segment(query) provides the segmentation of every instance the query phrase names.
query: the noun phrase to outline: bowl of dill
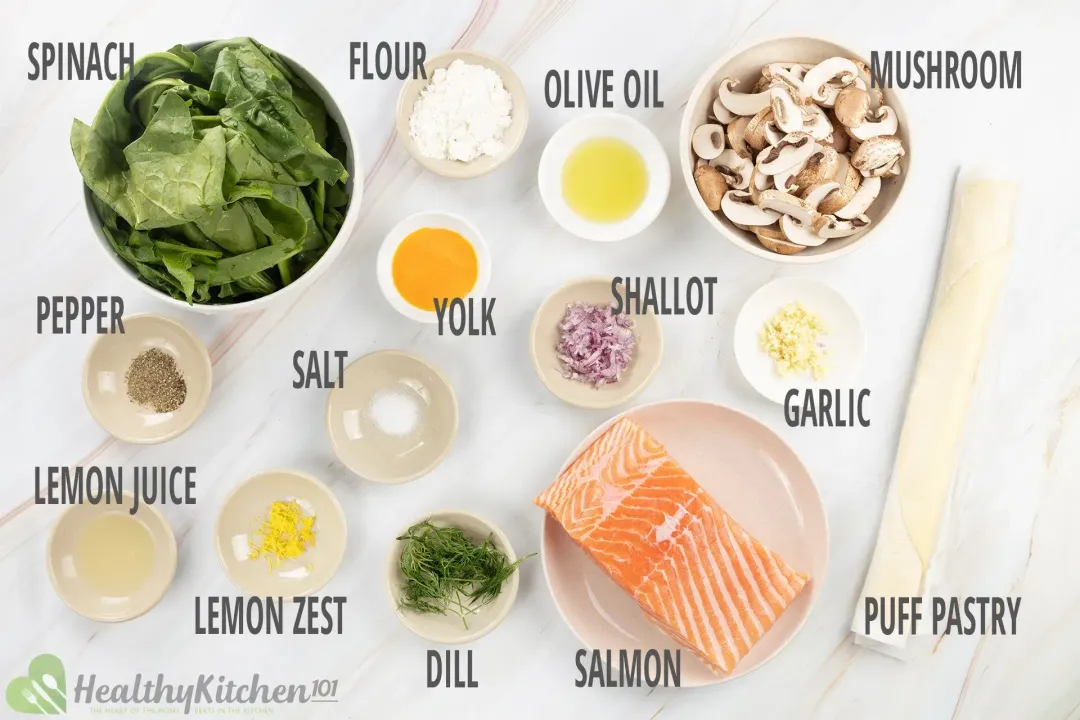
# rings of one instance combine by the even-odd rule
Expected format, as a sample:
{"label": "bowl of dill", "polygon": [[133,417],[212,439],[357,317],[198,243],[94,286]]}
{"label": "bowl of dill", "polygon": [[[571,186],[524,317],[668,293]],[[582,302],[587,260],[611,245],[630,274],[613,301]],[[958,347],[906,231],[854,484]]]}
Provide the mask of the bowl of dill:
{"label": "bowl of dill", "polygon": [[516,596],[519,583],[517,568],[530,555],[517,559],[506,535],[494,524],[474,514],[459,510],[442,510],[429,515],[405,529],[395,540],[388,559],[389,596],[397,616],[405,626],[421,637],[436,642],[450,644],[470,642],[488,634],[507,616]]}

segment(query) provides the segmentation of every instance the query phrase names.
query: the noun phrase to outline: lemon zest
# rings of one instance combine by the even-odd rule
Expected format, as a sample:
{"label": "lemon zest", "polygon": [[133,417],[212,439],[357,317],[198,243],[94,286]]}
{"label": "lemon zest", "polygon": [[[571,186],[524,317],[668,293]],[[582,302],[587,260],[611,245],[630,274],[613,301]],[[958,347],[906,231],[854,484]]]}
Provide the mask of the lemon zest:
{"label": "lemon zest", "polygon": [[[256,533],[260,539],[257,543],[253,537],[249,536],[250,559],[254,560],[262,556],[267,558],[268,572],[272,573],[283,561],[300,557],[307,549],[315,547],[314,515],[307,515],[295,500],[273,502],[267,517],[254,521],[260,524]],[[309,563],[306,567],[310,570]]]}

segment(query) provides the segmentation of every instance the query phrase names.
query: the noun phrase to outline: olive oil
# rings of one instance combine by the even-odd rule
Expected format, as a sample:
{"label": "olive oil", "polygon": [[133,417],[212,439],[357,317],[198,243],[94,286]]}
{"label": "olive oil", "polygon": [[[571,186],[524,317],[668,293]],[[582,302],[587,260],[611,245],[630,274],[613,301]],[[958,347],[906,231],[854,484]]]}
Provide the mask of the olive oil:
{"label": "olive oil", "polygon": [[611,137],[599,137],[585,140],[570,152],[562,171],[562,188],[565,201],[574,212],[585,220],[602,223],[612,223],[624,220],[633,215],[644,201],[648,187],[648,173],[644,159],[638,150],[625,140]]}
{"label": "olive oil", "polygon": [[154,540],[147,527],[126,512],[107,512],[90,521],[78,540],[74,554],[75,572],[95,590],[109,597],[126,597],[138,590],[150,576],[154,559]]}

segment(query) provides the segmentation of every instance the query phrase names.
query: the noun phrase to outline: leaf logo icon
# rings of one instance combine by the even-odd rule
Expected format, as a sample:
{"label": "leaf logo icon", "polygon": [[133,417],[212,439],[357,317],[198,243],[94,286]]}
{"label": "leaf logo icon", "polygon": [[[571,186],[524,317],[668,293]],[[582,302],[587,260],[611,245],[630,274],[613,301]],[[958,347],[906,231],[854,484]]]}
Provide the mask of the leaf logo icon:
{"label": "leaf logo icon", "polygon": [[6,687],[6,699],[9,706],[18,713],[45,715],[66,715],[66,677],[63,664],[57,656],[49,654],[43,654],[34,658],[29,665],[27,675],[14,678]]}

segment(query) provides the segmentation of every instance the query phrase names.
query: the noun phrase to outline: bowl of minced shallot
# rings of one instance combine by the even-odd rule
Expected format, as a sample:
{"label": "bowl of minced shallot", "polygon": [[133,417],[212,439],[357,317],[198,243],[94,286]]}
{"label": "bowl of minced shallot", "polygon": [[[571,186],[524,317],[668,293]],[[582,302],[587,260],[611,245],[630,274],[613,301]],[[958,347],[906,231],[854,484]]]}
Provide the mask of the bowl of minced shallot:
{"label": "bowl of minced shallot", "polygon": [[543,301],[534,318],[530,335],[530,348],[534,367],[542,382],[555,396],[572,405],[590,409],[607,409],[626,403],[638,396],[652,379],[660,365],[663,343],[660,321],[656,313],[630,314],[615,305],[612,290],[612,278],[588,277],[571,281],[556,290]]}

